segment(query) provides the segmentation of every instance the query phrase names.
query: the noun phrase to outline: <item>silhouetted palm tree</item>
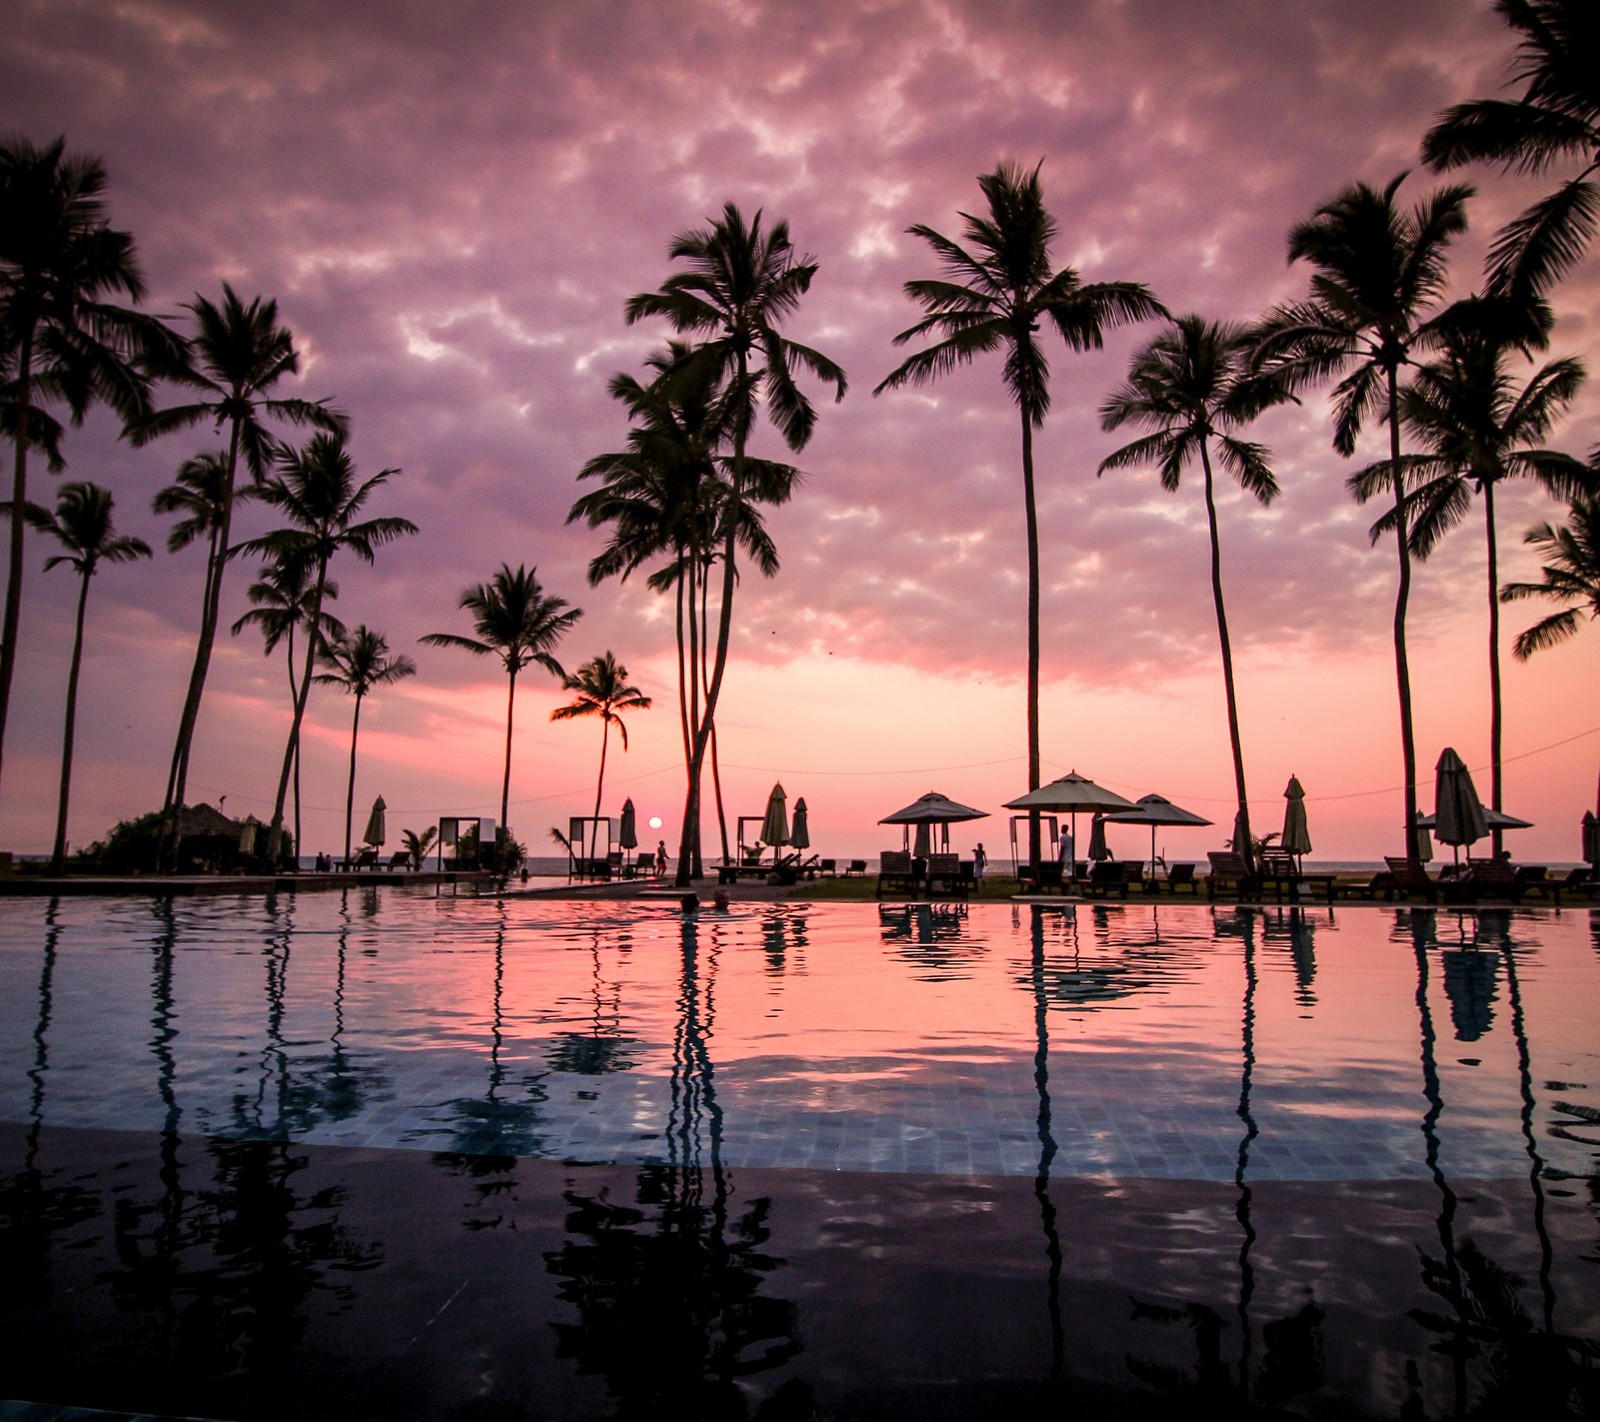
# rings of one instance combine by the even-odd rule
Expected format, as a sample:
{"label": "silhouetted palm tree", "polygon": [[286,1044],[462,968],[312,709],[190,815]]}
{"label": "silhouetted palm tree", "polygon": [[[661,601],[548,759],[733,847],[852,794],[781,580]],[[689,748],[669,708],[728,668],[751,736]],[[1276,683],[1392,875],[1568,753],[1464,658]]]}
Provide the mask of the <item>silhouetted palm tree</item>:
{"label": "silhouetted palm tree", "polygon": [[[267,391],[299,368],[290,332],[277,324],[276,302],[257,297],[246,305],[226,282],[220,307],[199,294],[186,306],[197,322],[190,361],[176,379],[202,393],[199,400],[154,413],[135,430],[136,444],[207,421],[228,432],[225,472],[221,481],[220,500],[193,667],[178,728],[164,804],[164,815],[170,825],[184,799],[190,751],[219,620],[223,568],[231,555],[230,536],[239,462],[242,457],[256,485],[262,484],[275,449],[266,419],[315,428],[343,437],[348,422],[322,402],[268,397]],[[164,858],[169,865],[177,847],[169,827]]]}
{"label": "silhouetted palm tree", "polygon": [[[1028,612],[1027,730],[1029,790],[1040,784],[1039,711],[1039,555],[1032,438],[1050,408],[1049,361],[1037,336],[1041,322],[1050,322],[1070,350],[1099,349],[1105,329],[1166,314],[1145,286],[1132,282],[1083,283],[1075,268],[1050,269],[1050,246],[1058,227],[1043,203],[1038,165],[1030,172],[1004,162],[977,180],[989,208],[986,215],[962,213],[964,246],[919,223],[907,230],[929,243],[944,270],[942,278],[907,281],[903,290],[929,314],[894,338],[897,346],[931,335],[939,339],[904,362],[875,388],[874,394],[906,385],[927,383],[992,351],[1003,354],[1003,381],[1020,414],[1022,438],[1022,467],[1028,566]],[[1030,816],[1029,855],[1031,865],[1040,863],[1039,820]]]}
{"label": "silhouetted palm tree", "polygon": [[552,651],[583,613],[559,597],[545,594],[534,570],[521,565],[514,571],[504,563],[487,584],[472,585],[461,594],[458,605],[472,614],[476,639],[445,633],[426,634],[419,640],[428,645],[458,647],[478,655],[498,655],[507,671],[509,681],[505,762],[499,832],[510,840],[508,815],[516,677],[528,664],[537,664],[559,679],[566,675]]}
{"label": "silhouetted palm tree", "polygon": [[1591,0],[1497,0],[1495,8],[1521,36],[1511,77],[1525,86],[1516,100],[1474,100],[1449,108],[1423,139],[1423,158],[1437,171],[1476,161],[1499,162],[1506,170],[1538,174],[1563,159],[1575,156],[1584,164],[1577,175],[1513,220],[1497,237],[1489,253],[1490,291],[1522,301],[1542,295],[1579,260],[1600,219],[1600,190],[1593,179],[1600,170],[1600,69],[1594,58],[1600,51],[1600,11]]}
{"label": "silhouetted palm tree", "polygon": [[[292,707],[299,702],[299,693],[295,633],[302,626],[311,635],[312,600],[315,590],[310,568],[297,555],[269,563],[246,591],[252,608],[233,623],[230,634],[238,636],[246,626],[256,626],[263,638],[263,654],[270,655],[282,641],[286,649],[285,659]],[[344,634],[342,621],[326,610],[326,603],[338,597],[339,584],[328,578],[322,589],[323,610],[318,614],[316,638],[318,650],[329,640]],[[297,743],[294,756],[293,781],[295,844],[301,845],[301,815],[300,750]],[[245,494],[259,495],[259,486],[248,486],[236,494],[236,504]]]}
{"label": "silhouetted palm tree", "polygon": [[[1350,370],[1334,389],[1335,449],[1346,457],[1352,455],[1364,420],[1381,415],[1389,423],[1390,467],[1401,469],[1398,371],[1431,335],[1425,313],[1443,292],[1447,275],[1446,254],[1450,241],[1467,227],[1465,205],[1473,189],[1454,185],[1434,192],[1406,211],[1394,199],[1406,175],[1402,172],[1380,193],[1363,182],[1351,186],[1290,232],[1289,261],[1306,260],[1315,268],[1310,298],[1269,311],[1258,332],[1258,363],[1296,386]],[[1416,861],[1416,766],[1406,627],[1411,577],[1408,480],[1393,479],[1399,574],[1393,626],[1404,774],[1404,834],[1408,860]]]}
{"label": "silhouetted palm tree", "polygon": [[[551,711],[551,720],[565,720],[598,714],[603,724],[602,749],[593,818],[599,819],[603,794],[603,782],[610,726],[617,725],[624,752],[627,748],[627,730],[619,711],[650,708],[652,700],[627,681],[627,668],[617,662],[613,654],[609,651],[583,664],[563,681],[564,689],[575,696],[574,701]],[[590,857],[595,852],[591,843]]]}
{"label": "silhouetted palm tree", "polygon": [[[1600,496],[1575,501],[1569,509],[1565,527],[1555,528],[1548,522],[1529,531],[1524,542],[1538,549],[1544,561],[1541,583],[1508,583],[1499,592],[1502,603],[1536,597],[1576,604],[1549,615],[1517,637],[1513,650],[1518,660],[1525,660],[1535,652],[1559,644],[1578,632],[1581,613],[1587,611],[1591,620],[1600,618]],[[1595,463],[1600,466],[1600,450],[1596,451]]]}
{"label": "silhouetted palm tree", "polygon": [[677,332],[705,337],[684,360],[683,378],[697,381],[706,368],[714,370],[731,408],[731,455],[727,468],[728,494],[718,529],[724,563],[717,632],[702,704],[691,741],[683,832],[677,879],[686,888],[698,837],[701,776],[726,666],[742,506],[752,495],[746,445],[762,403],[789,448],[799,452],[809,440],[815,425],[815,409],[794,380],[797,367],[836,387],[836,399],[843,399],[847,383],[843,370],[820,352],[782,336],[777,326],[797,308],[818,267],[813,258],[797,257],[783,220],[764,233],[760,212],[747,224],[737,205],[727,203],[717,223],[677,234],[669,250],[670,259],[686,261],[688,267],[669,276],[657,291],[634,295],[624,309],[629,325],[648,316],[666,316]]}
{"label": "silhouetted palm tree", "polygon": [[[283,449],[277,458],[279,473],[262,488],[261,499],[290,519],[290,525],[241,544],[238,549],[285,563],[301,563],[311,571],[312,594],[307,626],[319,628],[330,560],[344,549],[371,563],[377,548],[418,530],[410,520],[393,516],[356,521],[369,497],[400,470],[388,467],[360,484],[341,435],[314,434],[303,450]],[[268,840],[268,860],[276,864],[281,844],[284,808],[320,637],[308,636],[302,675],[278,785]]]}
{"label": "silhouetted palm tree", "polygon": [[[218,542],[226,500],[227,478],[227,453],[223,450],[195,455],[180,466],[173,483],[161,488],[152,499],[152,512],[164,516],[179,515],[178,519],[169,532],[166,545],[169,552],[177,553],[203,536],[208,544],[202,606],[210,605],[211,581],[219,564]],[[235,491],[233,498],[234,506],[257,493],[256,485]]]}
{"label": "silhouetted palm tree", "polygon": [[[104,209],[105,172],[98,158],[67,158],[64,138],[40,148],[22,139],[0,140],[0,353],[0,372],[5,378],[3,429],[15,448],[10,506],[26,510],[29,449],[43,446],[56,468],[59,424],[34,409],[42,399],[63,401],[77,424],[92,403],[105,403],[126,422],[138,420],[148,409],[148,380],[142,362],[171,363],[182,345],[159,321],[113,303],[118,295],[137,302],[144,290],[130,234],[110,228]],[[24,563],[24,516],[10,521],[4,619],[0,627],[0,757],[3,746],[16,659]]]}
{"label": "silhouetted palm tree", "polygon": [[[694,734],[712,668],[708,643],[709,586],[725,526],[732,525],[736,544],[767,578],[778,572],[778,557],[758,505],[786,503],[801,474],[791,465],[744,456],[745,496],[732,498],[730,443],[739,407],[725,395],[717,370],[708,363],[691,363],[689,346],[675,342],[646,361],[656,377],[646,386],[627,373],[613,377],[610,393],[626,405],[632,424],[625,450],[594,457],[578,477],[602,479],[602,486],[577,499],[567,521],[583,518],[591,528],[611,524],[613,537],[588,567],[591,585],[613,575],[624,580],[642,564],[661,557],[668,561],[647,579],[651,591],[675,590],[679,707],[686,768],[692,760]],[[729,850],[720,792],[715,724],[708,747],[725,858]]]}
{"label": "silhouetted palm tree", "polygon": [[410,856],[413,871],[420,871],[423,867],[424,859],[437,838],[437,826],[429,826],[419,833],[408,829],[403,831],[400,839]]}
{"label": "silhouetted palm tree", "polygon": [[[1457,303],[1441,322],[1443,344],[1440,356],[1417,371],[1400,395],[1401,424],[1429,453],[1407,456],[1402,461],[1417,510],[1409,538],[1412,555],[1425,560],[1469,509],[1474,489],[1482,495],[1487,545],[1491,719],[1492,805],[1502,810],[1502,723],[1495,488],[1513,477],[1535,481],[1553,496],[1567,501],[1593,489],[1593,475],[1579,459],[1539,446],[1585,379],[1581,362],[1571,357],[1545,363],[1520,388],[1509,363],[1524,352],[1522,316],[1509,324],[1498,301],[1473,299]],[[1352,479],[1352,488],[1362,502],[1391,488],[1391,466],[1386,462],[1371,466]],[[1372,526],[1373,541],[1393,528],[1393,510]],[[1537,314],[1536,325],[1548,326],[1547,309]],[[1494,830],[1496,854],[1501,831]]]}
{"label": "silhouetted palm tree", "polygon": [[357,743],[362,699],[375,687],[392,684],[415,674],[417,669],[411,658],[402,654],[391,654],[385,637],[363,625],[324,643],[319,654],[319,662],[331,669],[316,676],[316,682],[338,686],[355,696],[347,799],[344,862],[350,864]]}
{"label": "silhouetted palm tree", "polygon": [[1210,452],[1213,441],[1220,461],[1246,491],[1266,505],[1280,492],[1265,448],[1232,434],[1268,406],[1288,397],[1282,388],[1250,376],[1248,335],[1239,327],[1208,322],[1196,314],[1179,318],[1135,356],[1127,382],[1101,405],[1101,427],[1109,431],[1130,423],[1151,432],[1107,456],[1096,472],[1157,463],[1165,490],[1177,492],[1183,468],[1197,455],[1201,466],[1211,550],[1211,583],[1221,651],[1238,808],[1233,843],[1250,863],[1252,840],[1230,642],[1222,588],[1220,548]]}
{"label": "silhouetted palm tree", "polygon": [[89,583],[101,563],[124,563],[151,556],[149,545],[136,537],[115,534],[112,513],[113,498],[109,491],[89,482],[72,482],[61,486],[54,515],[32,505],[26,510],[28,521],[55,539],[66,551],[48,558],[45,570],[64,564],[74,569],[81,578],[67,691],[57,821],[51,864],[51,872],[59,874],[64,869],[77,699]]}

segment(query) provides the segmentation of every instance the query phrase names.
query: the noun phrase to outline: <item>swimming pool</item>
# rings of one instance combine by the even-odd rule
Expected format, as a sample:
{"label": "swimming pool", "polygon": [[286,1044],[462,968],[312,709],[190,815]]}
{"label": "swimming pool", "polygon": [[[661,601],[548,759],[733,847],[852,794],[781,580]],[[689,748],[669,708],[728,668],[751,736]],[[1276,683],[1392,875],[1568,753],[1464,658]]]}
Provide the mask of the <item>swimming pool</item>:
{"label": "swimming pool", "polygon": [[1600,921],[1593,913],[1150,906],[745,905],[687,920],[669,906],[448,897],[389,887],[276,899],[0,901],[0,1177],[7,1279],[0,1417],[68,1417],[67,1406],[217,1417],[570,1417],[652,1415],[674,1402],[693,1416],[875,1418],[1055,1414],[1141,1417],[1208,1402],[1316,1417],[1434,1415],[1518,1403],[1551,1416],[1599,1411]]}

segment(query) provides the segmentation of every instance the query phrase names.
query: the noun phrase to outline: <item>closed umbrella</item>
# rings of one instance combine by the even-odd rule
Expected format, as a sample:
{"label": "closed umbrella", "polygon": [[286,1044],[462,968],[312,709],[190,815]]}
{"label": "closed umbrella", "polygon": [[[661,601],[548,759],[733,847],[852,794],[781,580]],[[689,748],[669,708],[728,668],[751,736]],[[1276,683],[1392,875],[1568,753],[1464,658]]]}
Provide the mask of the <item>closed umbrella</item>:
{"label": "closed umbrella", "polygon": [[919,858],[928,858],[932,851],[932,836],[930,823],[926,821],[919,821],[915,828],[913,855]]}
{"label": "closed umbrella", "polygon": [[1111,812],[1105,816],[1106,822],[1118,824],[1145,824],[1151,828],[1151,873],[1154,878],[1156,867],[1156,831],[1158,827],[1210,826],[1213,822],[1179,807],[1160,795],[1150,794],[1140,798],[1134,806],[1127,810]]}
{"label": "closed umbrella", "polygon": [[1586,811],[1582,820],[1582,851],[1584,861],[1592,865],[1600,865],[1600,821],[1593,812]]}
{"label": "closed umbrella", "polygon": [[778,848],[790,843],[786,796],[781,784],[775,784],[769,796],[762,824],[761,839],[765,843],[773,846],[776,858]]}
{"label": "closed umbrella", "polygon": [[1469,846],[1489,834],[1489,826],[1468,769],[1451,747],[1442,752],[1436,767],[1436,800],[1434,833],[1441,842],[1449,844],[1455,849],[1458,865],[1460,846]]}
{"label": "closed umbrella", "polygon": [[386,804],[381,794],[375,800],[363,833],[363,843],[374,848],[382,846],[386,840]]}
{"label": "closed umbrella", "polygon": [[1296,777],[1292,775],[1284,793],[1287,801],[1285,820],[1280,845],[1283,852],[1294,855],[1298,863],[1304,855],[1312,850],[1304,801],[1304,791]]}
{"label": "closed umbrella", "polygon": [[808,820],[808,812],[805,799],[802,797],[796,800],[789,842],[795,850],[803,850],[810,847]]}
{"label": "closed umbrella", "polygon": [[1087,858],[1097,861],[1111,860],[1112,855],[1106,843],[1105,830],[1105,816],[1097,812],[1093,818]]}
{"label": "closed umbrella", "polygon": [[637,848],[636,813],[633,801],[629,797],[624,803],[620,818],[618,844],[624,852]]}

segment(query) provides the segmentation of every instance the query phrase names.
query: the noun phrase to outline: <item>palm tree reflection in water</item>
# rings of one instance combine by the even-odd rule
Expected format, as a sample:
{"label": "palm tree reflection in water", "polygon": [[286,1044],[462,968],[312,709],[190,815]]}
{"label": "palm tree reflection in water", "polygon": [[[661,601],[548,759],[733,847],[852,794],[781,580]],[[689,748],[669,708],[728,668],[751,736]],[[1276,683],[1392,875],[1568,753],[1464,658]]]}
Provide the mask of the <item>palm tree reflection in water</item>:
{"label": "palm tree reflection in water", "polygon": [[[717,931],[687,916],[682,926],[680,991],[671,1070],[666,1163],[642,1167],[635,1177],[633,1204],[614,1203],[607,1187],[588,1193],[568,1188],[567,1240],[544,1258],[551,1273],[562,1280],[557,1293],[577,1314],[577,1322],[555,1322],[558,1356],[574,1360],[580,1372],[604,1374],[621,1416],[657,1416],[666,1408],[697,1417],[798,1417],[812,1415],[811,1389],[798,1380],[787,1381],[751,1411],[742,1380],[778,1367],[802,1352],[796,1305],[762,1293],[763,1285],[785,1261],[767,1253],[771,1200],[760,1197],[736,1214],[729,1209],[735,1189],[722,1159],[724,1115],[717,1099],[710,1050],[715,1014]],[[702,978],[701,933],[709,939]]]}

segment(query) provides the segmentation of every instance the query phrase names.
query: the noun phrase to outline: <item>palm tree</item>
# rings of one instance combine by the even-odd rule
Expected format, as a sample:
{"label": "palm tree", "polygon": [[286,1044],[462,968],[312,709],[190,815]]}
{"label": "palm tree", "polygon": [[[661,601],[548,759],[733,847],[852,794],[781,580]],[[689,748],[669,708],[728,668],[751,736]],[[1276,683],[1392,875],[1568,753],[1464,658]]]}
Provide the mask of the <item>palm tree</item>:
{"label": "palm tree", "polygon": [[[322,589],[323,606],[313,635],[311,602],[315,591],[309,566],[297,556],[271,561],[246,591],[251,608],[232,624],[231,634],[237,636],[248,626],[257,627],[263,638],[263,655],[270,655],[281,642],[286,648],[286,667],[292,707],[299,699],[295,635],[297,628],[304,627],[316,643],[315,655],[319,655],[329,641],[345,634],[343,621],[325,609],[328,602],[338,598],[339,584],[328,578]],[[294,810],[294,843],[302,845],[301,814],[300,747],[296,745],[292,777]],[[259,486],[247,486],[236,493],[236,504],[247,495],[259,495]]]}
{"label": "palm tree", "polygon": [[[1513,649],[1518,660],[1525,660],[1535,652],[1559,644],[1578,632],[1581,613],[1586,610],[1591,620],[1600,618],[1600,495],[1575,500],[1569,508],[1565,527],[1555,528],[1548,522],[1529,531],[1523,542],[1538,549],[1545,561],[1541,583],[1508,583],[1501,589],[1500,600],[1507,603],[1536,597],[1574,604],[1543,619],[1517,636]],[[1596,450],[1594,463],[1600,467],[1600,450]]]}
{"label": "palm tree", "polygon": [[[181,343],[158,321],[113,303],[116,296],[138,301],[144,290],[130,234],[110,228],[102,199],[107,177],[98,158],[67,158],[64,138],[40,148],[20,139],[0,140],[0,348],[6,387],[2,428],[15,447],[10,507],[26,511],[29,449],[43,446],[56,468],[58,425],[34,407],[41,398],[64,400],[74,423],[80,423],[92,403],[105,403],[126,422],[138,420],[148,409],[148,379],[142,365],[175,361]],[[16,660],[23,578],[25,516],[11,519],[3,623],[0,627],[0,757],[3,745]]]}
{"label": "palm tree", "polygon": [[426,856],[437,837],[437,826],[428,826],[420,833],[407,829],[402,832],[401,840],[410,856],[413,871],[421,871]]}
{"label": "palm tree", "polygon": [[[1573,357],[1544,363],[1520,388],[1508,362],[1523,352],[1527,313],[1508,319],[1503,302],[1476,297],[1456,303],[1441,321],[1441,355],[1418,370],[1401,393],[1401,423],[1428,453],[1407,456],[1402,463],[1417,509],[1410,535],[1411,555],[1425,560],[1467,513],[1474,489],[1482,496],[1487,547],[1491,721],[1492,806],[1502,810],[1502,713],[1495,489],[1511,478],[1531,479],[1556,498],[1572,500],[1594,489],[1594,475],[1579,459],[1538,446],[1584,381],[1583,364]],[[1386,461],[1363,470],[1350,483],[1362,502],[1390,488],[1392,468]],[[1533,315],[1533,329],[1548,329],[1550,314],[1541,301]],[[1372,527],[1374,541],[1393,527],[1393,510]],[[1494,830],[1494,851],[1499,852],[1500,830]]]}
{"label": "palm tree", "polygon": [[391,655],[386,638],[362,624],[349,633],[324,643],[319,655],[320,662],[331,670],[316,675],[316,682],[340,686],[354,696],[350,766],[348,778],[344,862],[350,864],[357,741],[362,700],[374,687],[393,684],[416,673],[417,668],[411,658],[403,654]]}
{"label": "palm tree", "polygon": [[729,404],[731,455],[727,469],[728,491],[718,529],[723,565],[717,636],[690,745],[684,821],[677,882],[687,888],[698,839],[701,776],[727,661],[742,507],[754,495],[746,445],[762,403],[789,449],[800,451],[808,442],[815,427],[816,411],[794,379],[798,367],[835,386],[836,399],[843,399],[847,384],[843,370],[828,357],[779,333],[779,323],[797,308],[818,268],[814,258],[796,256],[785,221],[763,233],[760,211],[748,224],[736,204],[726,203],[720,221],[675,236],[668,257],[688,263],[654,291],[633,296],[624,307],[628,324],[650,316],[665,316],[676,331],[705,337],[685,358],[680,373],[691,384],[713,370]]}
{"label": "palm tree", "polygon": [[1499,162],[1506,170],[1535,174],[1570,156],[1584,163],[1577,175],[1516,218],[1497,237],[1489,253],[1490,291],[1522,301],[1542,295],[1579,260],[1600,219],[1600,192],[1594,177],[1600,170],[1600,72],[1594,57],[1600,50],[1600,16],[1592,0],[1496,0],[1496,9],[1521,36],[1511,78],[1524,84],[1521,97],[1513,100],[1474,100],[1449,108],[1423,138],[1422,154],[1435,172],[1477,161]]}
{"label": "palm tree", "polygon": [[[227,451],[220,450],[199,454],[183,462],[172,483],[161,488],[152,499],[152,511],[158,515],[178,517],[168,534],[167,548],[170,553],[178,553],[203,536],[208,546],[201,606],[210,605],[212,579],[220,563],[218,542],[226,500],[227,474]],[[233,494],[234,506],[257,493],[256,486],[248,486]]]}
{"label": "palm tree", "polygon": [[[279,473],[262,488],[261,500],[285,514],[291,525],[238,545],[240,550],[288,563],[300,563],[310,570],[312,590],[307,626],[319,629],[330,560],[346,549],[370,564],[377,548],[418,530],[410,520],[393,516],[356,521],[369,497],[399,471],[389,467],[359,484],[342,436],[319,432],[301,450],[283,449],[277,459]],[[269,861],[276,863],[281,845],[284,808],[320,638],[308,635],[301,679],[277,789],[267,849]]]}
{"label": "palm tree", "polygon": [[[731,525],[737,545],[765,577],[775,576],[779,565],[776,549],[764,525],[759,505],[786,503],[801,475],[792,465],[744,456],[745,497],[732,498],[730,446],[739,406],[724,393],[717,371],[706,363],[691,363],[689,346],[675,341],[646,361],[656,377],[647,385],[624,373],[613,377],[610,393],[627,407],[632,425],[625,450],[594,457],[581,470],[580,479],[599,478],[603,484],[575,501],[567,521],[583,518],[591,528],[612,525],[612,538],[588,566],[592,586],[613,575],[625,579],[646,562],[663,557],[668,561],[647,579],[651,591],[675,590],[679,709],[686,767],[692,762],[693,739],[711,670],[708,642],[710,580],[721,546],[719,531]],[[729,850],[721,800],[715,725],[708,747],[725,858]]]}
{"label": "palm tree", "polygon": [[[1289,262],[1305,259],[1315,268],[1310,298],[1269,311],[1257,332],[1257,368],[1272,370],[1292,388],[1353,368],[1334,389],[1334,448],[1346,458],[1353,454],[1364,419],[1379,414],[1388,422],[1391,469],[1401,470],[1398,371],[1433,334],[1424,314],[1445,288],[1448,243],[1466,227],[1465,205],[1473,189],[1457,185],[1438,190],[1405,211],[1394,200],[1407,174],[1401,173],[1380,193],[1364,183],[1355,183],[1290,232]],[[1404,776],[1404,834],[1408,861],[1416,862],[1416,768],[1406,629],[1411,576],[1408,481],[1402,476],[1392,481],[1399,574],[1393,626]]]}
{"label": "palm tree", "polygon": [[[650,708],[652,699],[627,682],[628,670],[617,662],[613,654],[608,651],[585,663],[563,680],[564,690],[575,694],[573,702],[552,710],[550,720],[565,720],[597,714],[603,722],[602,748],[594,812],[595,821],[600,815],[609,730],[613,723],[617,726],[625,753],[627,749],[627,731],[619,711]],[[595,853],[591,844],[590,857]]]}
{"label": "palm tree", "polygon": [[187,306],[198,326],[191,344],[192,358],[174,378],[201,393],[198,400],[151,414],[135,431],[136,444],[208,421],[218,430],[228,429],[228,444],[221,479],[196,650],[175,743],[164,802],[164,861],[169,864],[176,852],[175,816],[185,797],[190,751],[219,621],[223,569],[231,554],[230,537],[240,458],[259,487],[276,448],[265,422],[271,419],[344,437],[348,422],[323,402],[268,397],[267,392],[282,379],[299,371],[291,332],[278,324],[276,302],[258,296],[246,305],[226,282],[221,306],[198,294]]}
{"label": "palm tree", "polygon": [[[919,223],[907,230],[930,244],[943,270],[942,278],[907,281],[903,290],[929,314],[894,338],[897,346],[932,335],[939,339],[905,361],[876,387],[874,392],[930,382],[986,353],[1003,352],[1003,381],[1020,414],[1028,573],[1027,731],[1029,790],[1040,784],[1039,707],[1039,556],[1033,454],[1033,432],[1042,427],[1050,405],[1048,358],[1037,336],[1041,322],[1048,320],[1071,351],[1101,348],[1106,328],[1167,314],[1144,285],[1130,282],[1083,283],[1075,268],[1050,269],[1050,245],[1058,229],[1043,201],[1038,165],[1029,173],[1007,162],[977,179],[989,209],[984,216],[962,212],[964,246]],[[1031,865],[1040,863],[1040,820],[1030,816],[1029,853]]]}
{"label": "palm tree", "polygon": [[1201,466],[1210,541],[1212,590],[1221,652],[1238,803],[1233,843],[1249,865],[1252,841],[1230,642],[1222,588],[1220,548],[1210,452],[1213,440],[1220,462],[1261,504],[1269,504],[1279,491],[1265,448],[1231,434],[1268,406],[1288,397],[1282,388],[1252,377],[1249,369],[1250,339],[1241,327],[1208,322],[1196,314],[1180,318],[1134,357],[1127,382],[1101,405],[1101,427],[1109,431],[1130,423],[1151,432],[1107,456],[1096,472],[1158,463],[1163,488],[1176,493],[1183,468],[1197,455]]}
{"label": "palm tree", "polygon": [[477,655],[498,655],[507,671],[509,680],[505,761],[501,806],[500,833],[510,840],[508,813],[516,678],[520,669],[535,663],[559,679],[566,675],[552,651],[583,613],[559,597],[545,594],[534,570],[521,565],[514,571],[504,563],[487,584],[472,585],[461,594],[458,605],[472,614],[477,638],[445,633],[427,634],[420,639],[423,644],[461,648]]}
{"label": "palm tree", "polygon": [[66,551],[48,558],[45,570],[64,564],[73,568],[81,577],[67,692],[57,822],[50,872],[60,874],[65,864],[71,773],[74,748],[76,709],[89,584],[101,563],[124,563],[152,556],[150,547],[139,538],[115,534],[112,513],[113,498],[109,491],[89,482],[72,482],[61,486],[54,515],[30,505],[25,514],[33,526],[55,538]]}

